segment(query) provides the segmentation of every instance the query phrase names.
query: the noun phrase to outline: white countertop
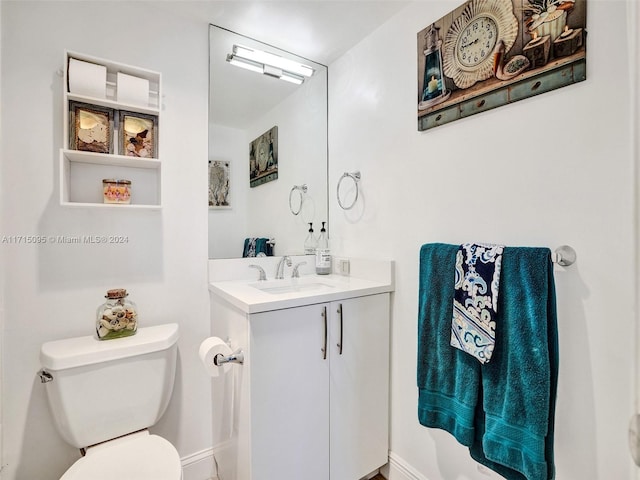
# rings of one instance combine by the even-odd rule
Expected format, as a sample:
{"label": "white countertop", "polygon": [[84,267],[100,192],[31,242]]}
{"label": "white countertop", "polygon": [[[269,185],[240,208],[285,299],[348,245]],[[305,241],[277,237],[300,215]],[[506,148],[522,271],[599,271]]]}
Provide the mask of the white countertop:
{"label": "white countertop", "polygon": [[377,281],[334,274],[328,275],[318,275],[313,274],[302,276],[298,279],[287,278],[282,280],[253,281],[243,280],[217,281],[209,283],[209,289],[211,293],[219,296],[246,313],[256,313],[340,300],[348,298],[391,292],[393,288],[392,281]]}

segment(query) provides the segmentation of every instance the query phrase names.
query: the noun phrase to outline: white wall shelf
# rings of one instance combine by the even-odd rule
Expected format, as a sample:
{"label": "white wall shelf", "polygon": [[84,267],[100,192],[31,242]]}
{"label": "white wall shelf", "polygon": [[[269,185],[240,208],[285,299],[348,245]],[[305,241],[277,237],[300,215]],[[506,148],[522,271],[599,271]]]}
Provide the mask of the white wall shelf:
{"label": "white wall shelf", "polygon": [[68,93],[67,96],[67,100],[71,100],[111,108],[118,110],[124,110],[132,112],[142,113],[152,115],[159,115],[159,109],[154,107],[148,107],[120,102],[106,98],[100,98]]}
{"label": "white wall shelf", "polygon": [[[60,151],[60,202],[61,206],[136,210],[143,209],[158,210],[162,208],[161,193],[161,183],[162,163],[159,157],[161,94],[161,74],[156,72],[79,53],[66,51],[64,59],[63,103],[63,147]],[[70,112],[69,105],[71,101],[114,109],[114,128],[112,132],[112,153],[98,153],[70,149]],[[119,110],[157,117],[157,125],[154,158],[145,158],[121,155],[117,154],[119,150],[120,133],[117,119]],[[72,58],[106,67],[105,98],[69,92],[69,63]],[[122,73],[149,81],[148,101],[138,104],[118,101],[117,73]],[[104,204],[102,196],[102,181],[106,178],[131,180],[131,204]]]}
{"label": "white wall shelf", "polygon": [[[73,206],[128,209],[161,209],[161,162],[157,159],[145,159],[133,157],[61,149],[60,154],[60,204],[64,206]],[[132,181],[131,192],[131,204],[104,204],[102,197],[102,181],[106,178],[120,179],[125,178]]]}
{"label": "white wall shelf", "polygon": [[106,154],[73,150],[62,150],[62,154],[71,162],[75,162],[102,165],[108,165],[121,166],[135,168],[161,169],[161,163],[159,159],[149,158],[144,158],[120,155]]}

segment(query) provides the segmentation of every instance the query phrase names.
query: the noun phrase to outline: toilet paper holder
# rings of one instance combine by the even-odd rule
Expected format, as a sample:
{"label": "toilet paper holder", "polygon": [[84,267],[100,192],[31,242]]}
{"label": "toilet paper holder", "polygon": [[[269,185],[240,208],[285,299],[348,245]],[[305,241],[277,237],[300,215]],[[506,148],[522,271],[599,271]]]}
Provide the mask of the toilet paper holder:
{"label": "toilet paper holder", "polygon": [[240,348],[235,351],[229,355],[224,355],[220,353],[214,357],[213,362],[216,366],[220,366],[228,363],[232,363],[243,364],[244,360],[244,354]]}

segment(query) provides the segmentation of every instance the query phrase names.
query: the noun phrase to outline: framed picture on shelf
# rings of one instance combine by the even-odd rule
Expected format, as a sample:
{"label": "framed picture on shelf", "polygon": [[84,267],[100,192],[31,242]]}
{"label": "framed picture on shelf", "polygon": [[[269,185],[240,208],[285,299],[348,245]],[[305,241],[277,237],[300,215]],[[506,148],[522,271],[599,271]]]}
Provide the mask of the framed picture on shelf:
{"label": "framed picture on shelf", "polygon": [[72,101],[69,101],[69,147],[73,150],[77,150],[109,154],[113,153],[114,110],[109,108]]}
{"label": "framed picture on shelf", "polygon": [[209,180],[208,199],[209,208],[214,209],[231,209],[229,196],[230,192],[230,161],[209,160],[208,167]]}
{"label": "framed picture on shelf", "polygon": [[157,158],[157,142],[158,120],[156,116],[124,111],[119,111],[119,154],[121,155],[145,158]]}

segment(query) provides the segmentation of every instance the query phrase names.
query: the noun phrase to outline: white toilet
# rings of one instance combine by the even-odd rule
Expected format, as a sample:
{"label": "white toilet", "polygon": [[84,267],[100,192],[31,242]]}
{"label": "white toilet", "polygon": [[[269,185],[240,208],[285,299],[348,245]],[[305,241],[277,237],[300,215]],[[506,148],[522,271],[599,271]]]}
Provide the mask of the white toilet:
{"label": "white toilet", "polygon": [[80,449],[85,455],[68,469],[60,480],[181,480],[182,472],[179,455],[172,444],[159,436],[150,434],[147,429],[161,418],[169,402],[173,388],[176,366],[178,330],[177,323],[137,329],[137,334],[124,338],[102,341],[93,336],[80,337],[45,343],[41,348],[42,378],[45,383],[50,406],[58,430],[68,443]]}

